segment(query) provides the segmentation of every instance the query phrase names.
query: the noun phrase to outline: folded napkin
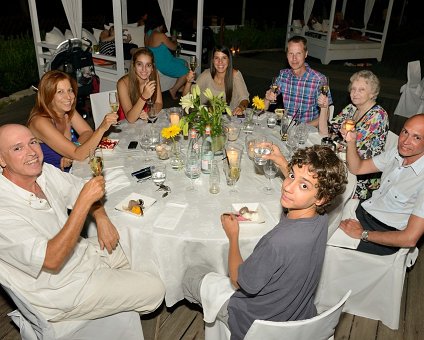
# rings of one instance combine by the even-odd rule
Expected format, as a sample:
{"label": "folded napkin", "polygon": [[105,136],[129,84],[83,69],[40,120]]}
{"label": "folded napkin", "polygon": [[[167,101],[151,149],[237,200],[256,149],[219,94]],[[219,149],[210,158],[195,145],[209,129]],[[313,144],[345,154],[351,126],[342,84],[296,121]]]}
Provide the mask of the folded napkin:
{"label": "folded napkin", "polygon": [[170,230],[174,230],[178,223],[184,213],[185,209],[188,205],[187,203],[183,203],[167,202],[164,209],[160,214],[154,223],[154,227],[166,229]]}
{"label": "folded napkin", "polygon": [[106,194],[109,195],[126,187],[130,185],[131,183],[125,173],[123,168],[116,168],[112,169],[106,169],[102,172],[105,178],[106,184]]}
{"label": "folded napkin", "polygon": [[344,231],[339,228],[338,227],[331,237],[327,242],[327,246],[328,245],[345,248],[356,249],[357,249],[358,245],[359,245],[360,241],[359,239],[355,239],[347,235]]}
{"label": "folded napkin", "polygon": [[202,306],[204,314],[204,321],[208,323],[213,323],[220,309],[223,305],[231,296],[235,291],[231,284],[229,277],[218,273],[211,272],[206,275],[203,279],[200,289],[200,293],[202,302]]}

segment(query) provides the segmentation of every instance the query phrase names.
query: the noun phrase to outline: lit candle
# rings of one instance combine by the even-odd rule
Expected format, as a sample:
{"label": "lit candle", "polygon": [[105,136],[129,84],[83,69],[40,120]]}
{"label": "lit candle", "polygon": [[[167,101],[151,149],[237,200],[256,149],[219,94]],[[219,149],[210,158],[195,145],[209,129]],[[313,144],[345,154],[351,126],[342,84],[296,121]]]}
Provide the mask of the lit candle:
{"label": "lit candle", "polygon": [[169,154],[167,145],[163,144],[160,144],[156,146],[156,152],[159,159],[164,160],[169,158]]}
{"label": "lit candle", "polygon": [[227,153],[228,161],[230,165],[230,167],[238,167],[238,162],[239,152],[236,150],[228,150]]}
{"label": "lit candle", "polygon": [[172,112],[169,114],[170,120],[171,125],[178,125],[179,123],[180,117],[178,112]]}

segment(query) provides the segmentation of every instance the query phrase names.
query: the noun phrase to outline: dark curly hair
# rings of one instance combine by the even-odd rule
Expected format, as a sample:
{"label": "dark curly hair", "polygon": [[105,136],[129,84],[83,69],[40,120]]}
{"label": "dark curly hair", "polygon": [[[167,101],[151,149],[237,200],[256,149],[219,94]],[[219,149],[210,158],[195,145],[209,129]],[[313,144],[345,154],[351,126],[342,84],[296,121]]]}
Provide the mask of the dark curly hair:
{"label": "dark curly hair", "polygon": [[345,165],[328,146],[314,145],[314,146],[296,150],[287,167],[291,169],[296,165],[300,168],[308,165],[310,172],[314,173],[314,178],[317,178],[317,189],[318,189],[316,197],[318,200],[323,198],[325,199],[325,203],[317,207],[317,213],[322,215],[325,211],[325,207],[329,205],[334,198],[345,191],[347,180],[347,170]]}

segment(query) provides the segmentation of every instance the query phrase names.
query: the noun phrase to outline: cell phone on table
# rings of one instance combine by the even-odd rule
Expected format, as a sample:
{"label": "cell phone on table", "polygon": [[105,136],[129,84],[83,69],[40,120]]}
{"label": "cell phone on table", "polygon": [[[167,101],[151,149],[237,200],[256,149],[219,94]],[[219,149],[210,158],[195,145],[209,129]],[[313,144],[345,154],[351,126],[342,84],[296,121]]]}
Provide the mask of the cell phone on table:
{"label": "cell phone on table", "polygon": [[128,146],[128,149],[135,149],[137,147],[138,143],[137,141],[131,141]]}
{"label": "cell phone on table", "polygon": [[132,176],[137,178],[138,179],[145,179],[150,178],[152,174],[151,171],[151,167],[149,166],[150,167],[146,167],[132,173],[131,174]]}

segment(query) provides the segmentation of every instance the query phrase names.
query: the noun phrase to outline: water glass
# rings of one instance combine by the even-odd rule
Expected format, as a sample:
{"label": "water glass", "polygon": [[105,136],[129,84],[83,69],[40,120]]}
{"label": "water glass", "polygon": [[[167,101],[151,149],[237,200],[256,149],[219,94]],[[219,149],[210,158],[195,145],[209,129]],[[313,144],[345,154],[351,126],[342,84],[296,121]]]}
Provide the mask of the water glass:
{"label": "water glass", "polygon": [[218,165],[217,160],[213,159],[211,163],[211,171],[209,177],[209,192],[213,194],[218,194],[220,191],[220,177]]}
{"label": "water glass", "polygon": [[256,142],[254,146],[254,162],[258,165],[263,165],[268,161],[262,157],[271,153],[272,149],[272,142],[265,137],[266,136],[261,136],[256,139]]}
{"label": "water glass", "polygon": [[281,123],[280,130],[281,140],[283,141],[287,141],[288,135],[288,130],[290,122],[290,120],[288,116],[286,115],[282,115],[281,118]]}
{"label": "water glass", "polygon": [[245,141],[245,145],[246,149],[249,159],[253,160],[254,158],[254,150],[256,141],[254,137],[251,135],[246,135]]}
{"label": "water glass", "polygon": [[288,131],[287,138],[287,146],[288,146],[291,153],[292,154],[297,150],[299,143],[299,141],[297,131],[297,126],[291,126]]}
{"label": "water glass", "polygon": [[151,171],[152,175],[151,177],[153,182],[158,186],[159,186],[165,182],[166,178],[166,165],[164,164],[159,164],[151,166]]}
{"label": "water glass", "polygon": [[263,165],[263,169],[265,177],[269,180],[269,185],[264,187],[263,190],[266,194],[272,194],[273,190],[274,191],[271,185],[272,184],[272,180],[276,175],[278,170],[277,167],[273,161],[269,160]]}
{"label": "water glass", "polygon": [[267,114],[267,124],[268,128],[269,128],[273,129],[276,125],[277,121],[277,117],[275,113],[269,112]]}
{"label": "water glass", "polygon": [[236,141],[239,135],[241,127],[240,124],[234,123],[235,122],[230,122],[225,126],[225,130],[228,142],[229,141]]}
{"label": "water glass", "polygon": [[296,127],[296,131],[298,138],[298,142],[299,146],[302,146],[307,143],[306,142],[308,137],[308,127],[306,123],[302,122]]}

